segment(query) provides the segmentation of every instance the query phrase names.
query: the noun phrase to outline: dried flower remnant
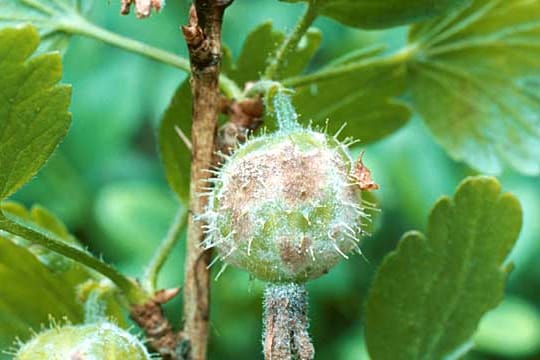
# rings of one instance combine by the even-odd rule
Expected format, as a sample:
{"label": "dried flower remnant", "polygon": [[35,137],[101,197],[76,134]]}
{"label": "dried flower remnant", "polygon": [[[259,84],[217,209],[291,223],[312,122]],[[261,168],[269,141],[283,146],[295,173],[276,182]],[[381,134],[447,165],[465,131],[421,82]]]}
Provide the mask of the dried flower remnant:
{"label": "dried flower remnant", "polygon": [[379,185],[373,181],[371,171],[364,165],[363,161],[364,151],[362,151],[358,159],[356,164],[356,168],[355,172],[353,176],[360,190],[365,191],[371,191],[379,189]]}
{"label": "dried flower remnant", "polygon": [[121,0],[121,14],[125,15],[129,14],[132,5],[136,6],[135,7],[137,18],[148,18],[151,14],[152,10],[159,12],[163,7],[166,1],[162,0]]}

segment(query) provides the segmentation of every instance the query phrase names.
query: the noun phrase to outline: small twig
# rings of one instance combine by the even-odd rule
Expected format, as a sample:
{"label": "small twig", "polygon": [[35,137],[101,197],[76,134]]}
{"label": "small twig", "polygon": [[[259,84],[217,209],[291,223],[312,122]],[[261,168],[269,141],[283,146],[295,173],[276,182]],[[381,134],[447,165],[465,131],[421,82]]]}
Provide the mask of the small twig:
{"label": "small twig", "polygon": [[163,360],[176,360],[180,359],[177,349],[181,337],[174,332],[170,323],[164,315],[161,305],[168,302],[178,294],[179,289],[160,290],[150,299],[143,304],[132,306],[130,314],[132,319],[138,324],[145,333],[149,343],[152,348],[157,351]]}
{"label": "small twig", "polygon": [[155,293],[157,286],[157,277],[161,269],[178,240],[181,232],[185,225],[187,220],[187,211],[182,207],[178,209],[178,210],[170,226],[166,236],[158,248],[146,269],[142,283],[144,289],[149,293]]}
{"label": "small twig", "polygon": [[194,221],[194,216],[203,212],[208,198],[199,196],[203,192],[209,175],[206,171],[213,166],[214,147],[220,104],[220,96],[218,87],[221,56],[221,29],[224,10],[232,1],[214,0],[195,0],[190,12],[189,25],[182,27],[190,55],[192,92],[193,96],[192,133],[192,153],[190,197],[190,210],[186,251],[184,297],[184,335],[189,344],[190,351],[188,358],[192,360],[206,360],[206,351],[208,341],[210,277],[208,266],[210,261],[211,253],[202,249],[201,243],[204,239],[203,223]]}
{"label": "small twig", "polygon": [[363,157],[365,153],[365,150],[362,150],[356,164],[355,170],[353,176],[356,184],[360,190],[365,191],[369,191],[378,190],[379,186],[372,178],[371,172],[369,168],[363,164]]}
{"label": "small twig", "polygon": [[276,52],[276,53],[265,71],[264,78],[270,80],[280,79],[282,69],[286,64],[286,57],[295,50],[298,44],[311,25],[317,17],[318,13],[318,7],[315,5],[316,1],[312,0],[308,3],[306,11],[300,19],[291,33],[286,38]]}

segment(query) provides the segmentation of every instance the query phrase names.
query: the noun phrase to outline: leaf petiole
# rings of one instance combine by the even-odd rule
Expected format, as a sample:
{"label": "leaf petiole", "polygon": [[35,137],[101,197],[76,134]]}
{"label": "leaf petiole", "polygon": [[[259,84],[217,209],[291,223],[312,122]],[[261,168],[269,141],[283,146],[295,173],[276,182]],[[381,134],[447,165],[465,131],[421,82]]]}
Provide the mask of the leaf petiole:
{"label": "leaf petiole", "polygon": [[[58,30],[71,34],[83,36],[95,39],[116,47],[135,53],[182,70],[189,73],[191,71],[189,60],[181,56],[130,38],[121,35],[103,28],[91,22],[82,16],[78,14],[73,13],[58,23]],[[221,73],[219,80],[220,89],[224,94],[230,98],[237,98],[241,93],[241,91],[236,83]]]}
{"label": "leaf petiole", "polygon": [[45,232],[28,224],[21,224],[12,217],[8,217],[4,214],[0,213],[0,229],[17,236],[38,244],[52,251],[62,255],[92,269],[111,280],[122,292],[126,297],[130,304],[143,304],[149,297],[140,286],[130,279],[116,270],[115,268],[95,257],[86,251],[80,249],[60,239],[54,234]]}
{"label": "leaf petiole", "polygon": [[174,247],[178,241],[181,233],[186,224],[188,214],[185,208],[181,206],[178,210],[174,218],[164,239],[157,249],[145,271],[142,282],[142,286],[148,293],[152,294],[156,292],[157,288],[157,278],[160,271]]}
{"label": "leaf petiole", "polygon": [[329,80],[355,72],[360,69],[372,66],[399,64],[405,64],[416,54],[417,46],[407,46],[388,56],[384,57],[369,57],[355,62],[347,63],[343,65],[327,67],[315,73],[287,78],[282,81],[283,86],[291,88],[306,86],[319,82]]}
{"label": "leaf petiole", "polygon": [[265,71],[263,78],[267,80],[277,79],[280,77],[280,73],[285,65],[285,60],[290,53],[295,49],[302,38],[317,17],[318,15],[318,9],[316,5],[316,1],[311,0],[308,4],[306,11],[300,19],[291,33],[287,36],[274,55],[270,60],[269,64]]}

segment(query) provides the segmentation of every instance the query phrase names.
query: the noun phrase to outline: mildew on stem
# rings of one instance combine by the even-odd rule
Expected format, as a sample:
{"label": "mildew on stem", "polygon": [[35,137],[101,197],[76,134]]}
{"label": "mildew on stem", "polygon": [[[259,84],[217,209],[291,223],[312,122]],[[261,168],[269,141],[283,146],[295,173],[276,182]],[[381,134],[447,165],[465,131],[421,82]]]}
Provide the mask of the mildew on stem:
{"label": "mildew on stem", "polygon": [[268,80],[279,79],[288,55],[298,46],[298,44],[318,15],[318,7],[315,5],[316,1],[312,0],[308,2],[307,9],[294,28],[277,50],[275,55],[274,55],[265,71],[264,78]]}
{"label": "mildew on stem", "polygon": [[263,344],[265,360],[313,360],[315,351],[308,332],[309,323],[308,316],[308,307],[307,292],[304,285],[294,284],[269,284],[265,290],[264,307],[264,327]]}

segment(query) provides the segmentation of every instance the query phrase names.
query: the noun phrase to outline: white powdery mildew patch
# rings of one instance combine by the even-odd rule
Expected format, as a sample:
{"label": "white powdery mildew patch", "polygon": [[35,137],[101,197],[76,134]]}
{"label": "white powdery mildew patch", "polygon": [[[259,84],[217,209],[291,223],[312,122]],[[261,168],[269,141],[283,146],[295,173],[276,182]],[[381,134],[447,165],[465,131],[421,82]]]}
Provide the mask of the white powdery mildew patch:
{"label": "white powdery mildew patch", "polygon": [[210,191],[208,211],[200,217],[206,222],[206,247],[215,246],[224,262],[247,270],[254,276],[271,281],[302,281],[322,275],[350,252],[359,249],[357,244],[362,234],[360,223],[362,218],[367,216],[361,205],[358,189],[350,183],[354,166],[345,146],[323,134],[315,131],[301,129],[288,132],[280,132],[249,141],[227,160],[213,182],[215,187]]}

